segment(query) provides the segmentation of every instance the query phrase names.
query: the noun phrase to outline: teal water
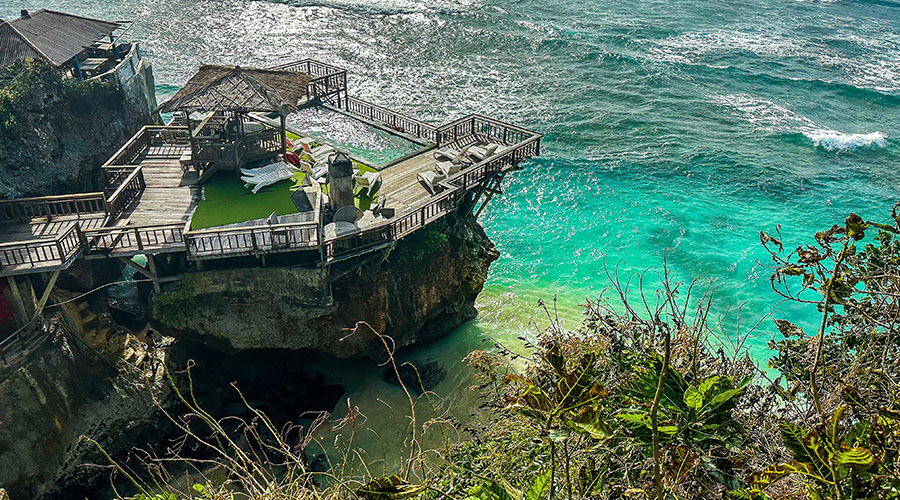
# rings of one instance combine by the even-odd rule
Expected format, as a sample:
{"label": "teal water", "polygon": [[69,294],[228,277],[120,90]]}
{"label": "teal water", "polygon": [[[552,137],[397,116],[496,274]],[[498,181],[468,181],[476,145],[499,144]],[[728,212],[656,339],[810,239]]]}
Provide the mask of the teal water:
{"label": "teal water", "polygon": [[[356,95],[438,124],[475,110],[546,133],[543,155],[505,183],[504,193],[484,214],[481,222],[502,253],[478,302],[480,317],[440,343],[409,354],[413,359],[440,358],[453,374],[436,389],[465,410],[471,401],[459,359],[486,339],[513,343],[521,334],[531,335],[544,321],[535,301],[558,296],[560,313],[569,325],[578,320],[578,304],[607,286],[604,263],[626,274],[660,266],[665,258],[676,277],[708,276],[718,287],[717,312],[740,309],[741,324],[749,325],[772,311],[777,299],[769,289],[767,259],[757,235],[781,222],[789,248],[854,211],[865,218],[884,218],[900,196],[900,5],[894,0],[801,1],[649,0],[640,3],[599,0],[385,0],[219,1],[133,0],[105,1],[48,0],[47,7],[100,17],[135,19],[131,37],[143,40],[146,54],[153,59],[161,101],[184,83],[199,63],[273,64],[311,55],[351,70],[350,85]],[[357,373],[347,379],[350,397],[362,408],[378,406],[375,396],[400,404],[399,391]],[[764,361],[772,322],[765,321],[749,343],[756,358]],[[0,0],[0,17],[11,17],[27,5],[22,1]],[[807,323],[812,312],[780,305],[777,312]]]}
{"label": "teal water", "polygon": [[337,112],[320,107],[304,109],[291,114],[287,118],[288,127],[318,140],[344,149],[353,157],[371,166],[379,169],[400,158],[424,149],[422,145],[413,142]]}

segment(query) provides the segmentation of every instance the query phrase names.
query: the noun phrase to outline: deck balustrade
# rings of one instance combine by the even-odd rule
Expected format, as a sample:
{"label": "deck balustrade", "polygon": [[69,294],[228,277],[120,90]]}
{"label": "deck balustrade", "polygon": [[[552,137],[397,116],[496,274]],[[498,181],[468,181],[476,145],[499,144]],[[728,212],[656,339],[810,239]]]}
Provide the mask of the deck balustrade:
{"label": "deck balustrade", "polygon": [[39,218],[51,219],[55,217],[62,216],[105,213],[105,201],[103,193],[82,193],[7,200],[0,201],[0,222]]}
{"label": "deck balustrade", "polygon": [[415,138],[432,143],[436,143],[437,132],[436,128],[428,124],[375,104],[353,97],[347,97],[344,111],[354,116],[373,122],[379,123],[389,128]]}
{"label": "deck balustrade", "polygon": [[[488,181],[518,168],[520,163],[540,153],[541,135],[485,116],[474,114],[437,127],[357,98],[345,97],[344,111],[351,116],[381,125],[431,145],[461,147],[475,143],[497,142],[507,146],[508,150],[465,168],[439,184],[439,192],[391,218],[352,233],[330,238],[324,238],[321,220],[282,224],[248,226],[190,231],[188,223],[129,226],[114,225],[126,210],[147,188],[142,166],[135,164],[142,155],[169,154],[191,144],[188,127],[179,126],[144,126],[103,165],[103,174],[109,188],[106,192],[42,197],[0,202],[0,222],[67,215],[106,214],[107,226],[85,230],[76,222],[56,237],[0,244],[0,274],[19,273],[26,269],[64,268],[83,250],[91,259],[112,256],[130,256],[140,253],[184,252],[193,261],[316,249],[321,251],[324,265],[361,255],[389,245],[456,210],[469,193],[484,187]],[[239,149],[233,143],[225,144],[198,137],[193,143],[199,161],[238,163],[279,152],[281,145],[280,130],[266,129],[249,135]],[[276,68],[305,72],[323,82],[332,77],[345,78],[345,70],[311,60],[303,60]]]}

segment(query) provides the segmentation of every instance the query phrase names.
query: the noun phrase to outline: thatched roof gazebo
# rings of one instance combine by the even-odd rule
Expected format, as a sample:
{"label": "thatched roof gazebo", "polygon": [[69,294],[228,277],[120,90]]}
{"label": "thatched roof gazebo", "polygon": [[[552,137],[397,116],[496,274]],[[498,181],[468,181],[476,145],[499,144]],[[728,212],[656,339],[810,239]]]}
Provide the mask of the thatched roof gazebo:
{"label": "thatched roof gazebo", "polygon": [[[286,151],[286,115],[297,108],[298,102],[307,96],[310,77],[304,73],[233,66],[203,65],[176,94],[158,109],[162,113],[182,112],[186,115],[191,137],[191,162],[199,168],[211,165],[217,168],[239,168],[246,163]],[[249,113],[277,113],[280,117],[280,129],[275,129]],[[196,128],[190,117],[192,113],[206,113]]]}

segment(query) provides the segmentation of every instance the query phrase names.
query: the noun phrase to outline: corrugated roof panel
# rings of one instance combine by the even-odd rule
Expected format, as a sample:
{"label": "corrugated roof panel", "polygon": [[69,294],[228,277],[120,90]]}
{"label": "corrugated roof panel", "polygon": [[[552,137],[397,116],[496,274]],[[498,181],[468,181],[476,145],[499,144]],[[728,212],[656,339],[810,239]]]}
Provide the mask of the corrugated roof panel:
{"label": "corrugated roof panel", "polygon": [[25,41],[21,37],[18,33],[5,22],[0,22],[0,67],[4,67],[11,64],[26,58],[42,57],[39,53]]}
{"label": "corrugated roof panel", "polygon": [[85,46],[91,45],[94,41],[110,35],[121,24],[112,22],[82,17],[70,14],[42,9],[32,13],[27,17],[22,17],[8,21],[7,25],[11,27],[35,49],[56,66],[61,66],[82,51]]}

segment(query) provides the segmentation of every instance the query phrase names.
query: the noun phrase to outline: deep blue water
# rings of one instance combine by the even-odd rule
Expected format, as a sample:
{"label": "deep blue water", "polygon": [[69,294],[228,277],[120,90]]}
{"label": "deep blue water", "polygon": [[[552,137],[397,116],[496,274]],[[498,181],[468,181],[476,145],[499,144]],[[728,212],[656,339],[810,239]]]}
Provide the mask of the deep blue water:
{"label": "deep blue water", "polygon": [[[700,274],[713,279],[718,289],[716,311],[741,309],[741,324],[748,325],[772,311],[777,299],[769,289],[767,261],[757,233],[781,223],[789,248],[854,212],[866,218],[885,218],[900,195],[900,5],[891,0],[827,1],[646,0],[642,2],[510,0],[322,0],[278,2],[239,0],[141,0],[101,1],[49,0],[45,6],[103,18],[136,20],[130,36],[143,41],[146,54],[153,59],[161,101],[186,81],[199,63],[273,64],[310,55],[352,70],[350,85],[357,95],[439,124],[475,110],[546,133],[543,156],[507,181],[504,194],[486,212],[481,223],[502,252],[479,303],[481,317],[438,345],[421,349],[414,357],[437,356],[453,366],[485,337],[509,341],[542,325],[536,299],[558,296],[561,313],[570,325],[578,320],[578,304],[607,286],[604,263],[626,274],[661,265],[665,257],[673,273],[684,280]],[[757,359],[764,360],[772,322],[764,321],[750,344]],[[460,401],[469,375],[453,374],[438,390]],[[371,379],[350,392],[360,400],[391,391]],[[26,2],[0,0],[0,17],[14,17]],[[803,322],[811,319],[811,311],[782,306],[776,311]]]}

